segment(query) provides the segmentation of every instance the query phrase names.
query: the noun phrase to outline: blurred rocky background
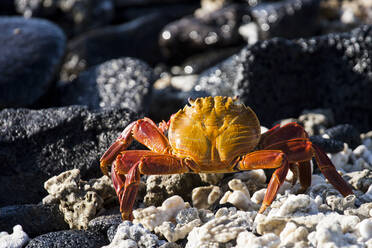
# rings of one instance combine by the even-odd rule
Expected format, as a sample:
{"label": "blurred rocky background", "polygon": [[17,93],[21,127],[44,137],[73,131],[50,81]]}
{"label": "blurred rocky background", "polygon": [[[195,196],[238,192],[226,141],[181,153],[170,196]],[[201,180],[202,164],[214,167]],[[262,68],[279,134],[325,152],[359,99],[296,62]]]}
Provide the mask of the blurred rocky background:
{"label": "blurred rocky background", "polygon": [[[264,247],[345,247],[349,246],[372,247],[372,83],[372,1],[364,0],[1,0],[0,5],[0,247],[100,247],[105,245],[127,247],[198,247],[208,244],[218,247],[243,247],[248,244]],[[146,116],[157,122],[165,120],[187,103],[187,99],[211,95],[238,96],[240,102],[250,106],[257,114],[263,126],[269,128],[275,124],[296,121],[305,127],[312,141],[329,153],[337,168],[354,189],[357,196],[349,199],[338,197],[314,168],[315,180],[328,192],[312,186],[305,194],[297,197],[284,189],[272,209],[280,213],[257,218],[255,211],[269,174],[184,175],[143,177],[136,207],[158,206],[147,211],[156,214],[158,219],[148,219],[139,209],[136,222],[121,222],[116,198],[109,178],[103,177],[99,169],[99,158],[130,121]],[[303,216],[314,215],[308,224],[293,218],[298,215],[297,209]],[[339,222],[320,221],[322,214],[333,220],[339,218]],[[199,233],[209,233],[214,238],[203,240]],[[285,204],[296,206],[283,214]],[[320,237],[327,230],[332,230],[333,236]],[[310,206],[306,211],[301,208],[301,201]],[[216,233],[212,226],[220,226],[221,233]]]}

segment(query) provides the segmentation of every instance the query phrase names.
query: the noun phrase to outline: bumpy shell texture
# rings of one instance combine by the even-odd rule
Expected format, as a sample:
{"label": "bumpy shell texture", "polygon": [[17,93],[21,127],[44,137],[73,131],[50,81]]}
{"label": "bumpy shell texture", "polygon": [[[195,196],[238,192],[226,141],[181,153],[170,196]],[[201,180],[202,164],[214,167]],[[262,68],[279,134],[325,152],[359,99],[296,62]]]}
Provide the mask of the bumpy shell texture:
{"label": "bumpy shell texture", "polygon": [[223,172],[232,166],[233,160],[252,151],[257,144],[260,138],[260,125],[255,113],[250,108],[243,105],[237,104],[235,100],[229,97],[216,96],[216,97],[199,98],[195,100],[190,100],[190,106],[186,106],[181,110],[172,116],[168,136],[171,145],[175,154],[179,157],[188,157],[194,160],[200,166],[203,171]]}

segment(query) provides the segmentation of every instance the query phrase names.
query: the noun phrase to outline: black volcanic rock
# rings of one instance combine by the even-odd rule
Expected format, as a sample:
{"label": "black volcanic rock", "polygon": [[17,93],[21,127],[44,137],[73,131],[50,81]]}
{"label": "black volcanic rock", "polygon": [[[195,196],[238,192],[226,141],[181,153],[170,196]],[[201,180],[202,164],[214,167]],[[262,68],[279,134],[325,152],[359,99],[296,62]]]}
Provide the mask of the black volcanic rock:
{"label": "black volcanic rock", "polygon": [[68,229],[69,228],[68,224],[64,221],[64,217],[60,211],[57,205],[29,204],[24,205],[16,205],[8,206],[0,208],[0,230],[10,233],[12,232],[12,228],[16,225],[21,225],[23,229],[30,237],[34,237],[49,232]]}
{"label": "black volcanic rock", "polygon": [[356,128],[349,124],[341,124],[334,127],[325,130],[325,134],[326,134],[332,139],[338,140],[344,142],[348,144],[350,148],[354,149],[358,146],[362,144],[361,138],[360,137],[360,133]]}
{"label": "black volcanic rock", "polygon": [[62,0],[15,0],[15,6],[18,12],[22,14],[26,17],[42,17],[53,21],[61,26],[69,36],[78,34],[82,32],[108,24],[114,18],[114,0],[68,0],[70,1]]}
{"label": "black volcanic rock", "polygon": [[119,59],[114,59],[92,68],[79,74],[78,78],[71,82],[61,83],[57,89],[56,96],[58,103],[63,106],[72,105],[86,105],[90,109],[100,109],[118,107],[120,108],[125,107],[137,112],[142,112],[148,109],[151,98],[152,85],[156,78],[152,69],[145,63],[137,59],[129,58],[123,58]]}
{"label": "black volcanic rock", "polygon": [[88,231],[80,230],[66,230],[64,231],[52,232],[45,234],[39,236],[31,240],[25,248],[48,248],[52,247],[57,248],[77,248],[75,247],[84,248],[95,248],[101,247],[109,243],[105,236],[98,233]]}
{"label": "black volcanic rock", "polygon": [[0,108],[11,107],[24,107],[32,105],[42,96],[43,96],[52,85],[54,77],[58,71],[61,61],[65,51],[65,45],[66,39],[64,33],[55,25],[47,21],[39,19],[26,19],[19,17],[0,17],[0,43],[1,47],[0,66]]}
{"label": "black volcanic rock", "polygon": [[106,27],[94,30],[83,34],[70,41],[68,45],[68,50],[63,67],[62,66],[61,79],[64,81],[70,81],[75,78],[77,74],[89,67],[102,63],[108,60],[123,57],[131,57],[138,58],[152,65],[166,59],[161,55],[158,43],[158,37],[162,28],[171,21],[179,17],[176,15],[164,15],[156,13],[135,19],[127,23],[119,25]]}
{"label": "black volcanic rock", "polygon": [[181,3],[190,2],[194,2],[197,0],[114,0],[116,1],[116,5],[120,7],[124,7],[143,6],[148,6],[146,5],[152,6],[150,5],[165,4]]}
{"label": "black volcanic rock", "polygon": [[0,112],[0,172],[0,207],[13,204],[34,203],[40,202],[47,193],[43,188],[43,183],[51,177],[74,168],[80,169],[83,179],[98,177],[102,175],[99,168],[99,158],[125,127],[132,121],[137,120],[138,116],[128,109],[115,109],[98,112],[90,112],[85,108],[77,106],[55,108],[40,110],[16,109],[6,109]]}
{"label": "black volcanic rock", "polygon": [[257,43],[251,47],[247,46],[239,54],[235,55],[213,68],[203,73],[198,80],[193,93],[194,96],[209,95],[226,95],[233,96],[238,95],[243,102],[252,107],[257,114],[263,125],[269,126],[276,120],[299,115],[303,109],[330,108],[334,113],[336,123],[350,123],[361,131],[368,131],[372,125],[372,106],[371,102],[372,88],[372,65],[371,61],[372,51],[372,26],[363,26],[346,33],[334,34],[307,39],[296,40],[274,39]]}
{"label": "black volcanic rock", "polygon": [[319,4],[320,0],[282,0],[284,1],[267,2],[262,3],[252,8],[251,13],[254,22],[257,24],[259,32],[260,39],[267,39],[275,37],[292,38],[296,38],[314,35],[319,28],[316,20],[319,14]]}
{"label": "black volcanic rock", "polygon": [[201,17],[188,16],[167,25],[161,32],[159,41],[163,54],[168,57],[178,61],[193,54],[210,49],[237,45],[243,43],[243,39],[238,32],[240,25],[251,20],[250,15],[250,4],[234,4],[225,7]]}

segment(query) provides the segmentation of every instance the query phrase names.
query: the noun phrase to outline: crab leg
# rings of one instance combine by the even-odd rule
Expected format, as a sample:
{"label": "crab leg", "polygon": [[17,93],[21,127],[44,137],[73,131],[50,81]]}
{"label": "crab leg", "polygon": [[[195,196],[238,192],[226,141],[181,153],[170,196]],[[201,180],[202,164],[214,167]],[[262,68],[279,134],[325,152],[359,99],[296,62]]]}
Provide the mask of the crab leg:
{"label": "crab leg", "polygon": [[277,149],[283,151],[288,157],[289,162],[293,163],[299,162],[300,182],[304,190],[311,184],[311,168],[309,162],[312,158],[314,156],[320,169],[322,173],[328,180],[341,194],[345,196],[353,194],[352,189],[343,179],[337,171],[332,163],[325,153],[322,150],[307,139],[299,138],[280,142],[267,146],[267,149]]}
{"label": "crab leg", "polygon": [[331,161],[325,153],[317,146],[313,144],[313,147],[315,158],[317,162],[319,168],[322,173],[328,180],[343,196],[347,196],[353,193],[352,189],[345,181],[337,171]]}
{"label": "crab leg", "polygon": [[308,138],[308,136],[306,132],[303,128],[302,126],[295,122],[291,122],[281,127],[280,126],[279,124],[275,126],[266,132],[262,134],[260,145],[260,148],[264,149],[271,144],[274,144],[279,142],[293,139],[298,138]]}
{"label": "crab leg", "polygon": [[131,123],[128,125],[113,144],[109,148],[103,155],[100,160],[100,166],[102,171],[106,176],[108,173],[108,167],[114,160],[118,154],[122,151],[126,150],[133,140],[133,138],[146,146],[151,150],[161,154],[170,153],[170,146],[168,141],[162,132],[150,118],[144,118]]}
{"label": "crab leg", "polygon": [[311,166],[310,160],[308,161],[304,161],[296,163],[297,167],[298,166],[299,175],[299,179],[302,189],[300,190],[304,192],[311,184],[311,179],[312,175]]}
{"label": "crab leg", "polygon": [[151,151],[141,150],[133,150],[122,152],[116,159],[112,168],[112,179],[120,204],[120,210],[122,214],[122,218],[125,220],[133,220],[132,211],[140,181],[140,175],[143,174],[151,175],[156,174],[177,174],[190,172],[193,165],[191,161],[186,158],[182,159],[172,155],[166,154],[159,154]]}
{"label": "crab leg", "polygon": [[277,168],[274,172],[272,176],[268,185],[267,190],[263,202],[259,211],[259,213],[263,213],[267,207],[271,204],[277,194],[278,190],[285,180],[286,176],[288,172],[289,166],[288,160],[286,154],[279,150],[262,150],[251,153],[244,156],[241,161],[237,164],[236,169],[239,170],[265,169],[273,168]]}

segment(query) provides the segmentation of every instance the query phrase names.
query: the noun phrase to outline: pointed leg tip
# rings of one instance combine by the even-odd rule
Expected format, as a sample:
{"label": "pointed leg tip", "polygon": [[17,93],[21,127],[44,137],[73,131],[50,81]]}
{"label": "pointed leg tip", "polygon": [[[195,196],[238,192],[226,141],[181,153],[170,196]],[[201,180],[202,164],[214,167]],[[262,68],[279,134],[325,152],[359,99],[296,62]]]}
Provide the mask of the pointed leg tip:
{"label": "pointed leg tip", "polygon": [[129,221],[133,221],[134,218],[132,212],[122,212],[121,216],[123,221],[127,220]]}
{"label": "pointed leg tip", "polygon": [[262,203],[262,204],[258,212],[259,214],[263,214],[269,205],[266,203]]}

